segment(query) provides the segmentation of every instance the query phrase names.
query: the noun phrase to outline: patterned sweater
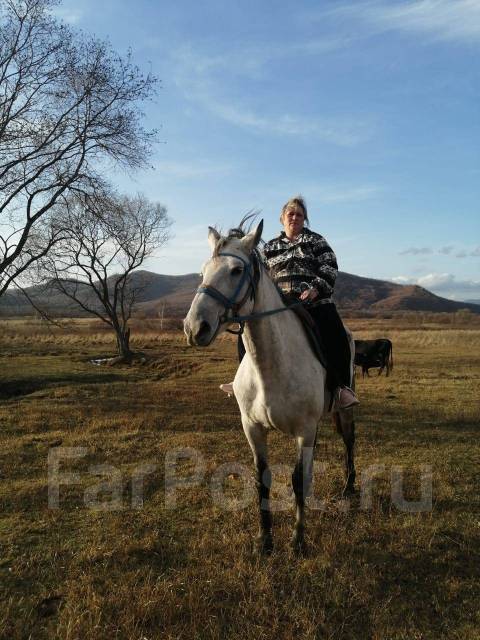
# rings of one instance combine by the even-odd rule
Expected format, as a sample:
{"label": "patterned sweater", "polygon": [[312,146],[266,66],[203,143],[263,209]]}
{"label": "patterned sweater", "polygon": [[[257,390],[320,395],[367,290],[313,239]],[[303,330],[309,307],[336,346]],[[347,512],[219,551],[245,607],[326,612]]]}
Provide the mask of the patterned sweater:
{"label": "patterned sweater", "polygon": [[331,302],[331,299],[338,269],[336,256],[324,237],[305,227],[300,235],[292,241],[288,240],[284,232],[264,245],[263,252],[266,265],[272,278],[283,291],[299,295],[306,287],[301,283],[305,283],[317,289],[321,303]]}

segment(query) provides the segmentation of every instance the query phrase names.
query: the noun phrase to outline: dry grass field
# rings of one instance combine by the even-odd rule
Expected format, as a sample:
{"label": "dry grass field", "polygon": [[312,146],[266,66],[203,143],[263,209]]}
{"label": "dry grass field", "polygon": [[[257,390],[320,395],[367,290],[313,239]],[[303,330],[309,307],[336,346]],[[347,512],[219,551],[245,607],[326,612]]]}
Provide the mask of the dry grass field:
{"label": "dry grass field", "polygon": [[[460,324],[417,320],[351,320],[356,338],[391,337],[394,347],[393,375],[356,380],[362,403],[357,413],[357,479],[379,465],[368,505],[365,490],[348,503],[337,499],[343,485],[343,446],[328,420],[321,425],[316,455],[315,505],[307,513],[309,552],[305,558],[293,557],[288,546],[294,517],[292,505],[274,513],[274,554],[261,560],[252,553],[258,518],[250,478],[227,472],[221,496],[215,483],[226,462],[252,469],[251,454],[241,429],[236,403],[218,391],[218,384],[230,378],[235,369],[235,344],[229,337],[207,350],[188,349],[180,332],[161,333],[153,320],[132,330],[133,345],[148,356],[147,362],[122,367],[94,366],[89,360],[113,352],[111,336],[93,321],[81,320],[50,329],[35,321],[0,321],[0,544],[0,638],[9,639],[103,640],[324,638],[365,640],[480,639],[480,428],[480,325]],[[177,487],[176,506],[165,502],[165,462],[183,446],[203,464],[196,484]],[[278,466],[274,479],[274,498],[280,507],[291,500],[288,477],[295,457],[294,442],[277,433],[270,434],[271,461]],[[48,473],[61,457],[60,474],[78,474],[71,482],[60,486],[58,508],[49,508]],[[409,502],[428,495],[431,470],[431,502],[415,513],[392,498],[392,482],[403,472],[403,494]],[[166,469],[182,478],[191,477],[195,460],[187,458]],[[78,446],[76,459],[64,456]]]}

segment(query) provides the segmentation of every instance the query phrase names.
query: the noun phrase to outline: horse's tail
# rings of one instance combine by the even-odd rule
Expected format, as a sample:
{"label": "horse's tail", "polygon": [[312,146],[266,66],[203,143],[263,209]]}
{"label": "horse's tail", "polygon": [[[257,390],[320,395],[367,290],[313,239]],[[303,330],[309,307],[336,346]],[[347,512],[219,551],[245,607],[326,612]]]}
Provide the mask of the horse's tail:
{"label": "horse's tail", "polygon": [[389,359],[390,357],[389,364],[389,369],[390,371],[393,370],[393,344],[390,340],[390,350]]}

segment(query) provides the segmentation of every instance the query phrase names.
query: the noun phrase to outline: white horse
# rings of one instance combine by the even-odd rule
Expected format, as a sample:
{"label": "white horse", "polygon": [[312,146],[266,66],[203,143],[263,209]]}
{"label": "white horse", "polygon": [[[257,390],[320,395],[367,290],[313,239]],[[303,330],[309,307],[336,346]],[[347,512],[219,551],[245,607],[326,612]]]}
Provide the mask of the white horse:
{"label": "white horse", "polygon": [[[276,287],[259,259],[255,249],[260,239],[263,226],[263,220],[252,232],[245,234],[240,230],[224,238],[215,229],[209,228],[209,241],[213,255],[203,266],[203,282],[197,291],[184,322],[184,329],[189,345],[208,346],[233,323],[240,321],[244,327],[243,339],[246,353],[239,366],[233,384],[234,393],[240,409],[243,428],[254,457],[260,514],[259,551],[268,554],[273,549],[271,512],[269,506],[269,494],[271,482],[267,456],[267,436],[269,429],[275,428],[295,438],[298,446],[298,460],[292,475],[292,483],[296,501],[296,521],[292,543],[295,551],[302,552],[305,547],[305,501],[311,482],[314,449],[318,423],[329,407],[330,395],[325,389],[326,371],[313,352],[300,321],[295,312],[287,310]],[[353,410],[349,409],[335,414],[336,428],[342,436],[346,447],[346,481],[344,493],[353,491],[355,476],[353,456],[354,438]],[[349,335],[351,344],[353,372],[353,341]]]}

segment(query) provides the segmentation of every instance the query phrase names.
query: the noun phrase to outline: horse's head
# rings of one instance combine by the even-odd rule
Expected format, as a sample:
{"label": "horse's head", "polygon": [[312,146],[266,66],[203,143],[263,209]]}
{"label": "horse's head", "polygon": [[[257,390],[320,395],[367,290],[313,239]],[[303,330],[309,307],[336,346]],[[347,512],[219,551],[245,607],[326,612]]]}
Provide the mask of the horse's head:
{"label": "horse's head", "polygon": [[196,294],[184,322],[184,329],[189,345],[208,346],[217,336],[228,328],[239,314],[245,315],[251,313],[254,303],[255,281],[255,265],[252,254],[260,239],[263,227],[263,220],[253,231],[244,234],[241,228],[232,231],[226,236],[221,236],[216,229],[209,227],[208,241],[212,250],[212,256],[203,266],[202,271],[203,281]]}

